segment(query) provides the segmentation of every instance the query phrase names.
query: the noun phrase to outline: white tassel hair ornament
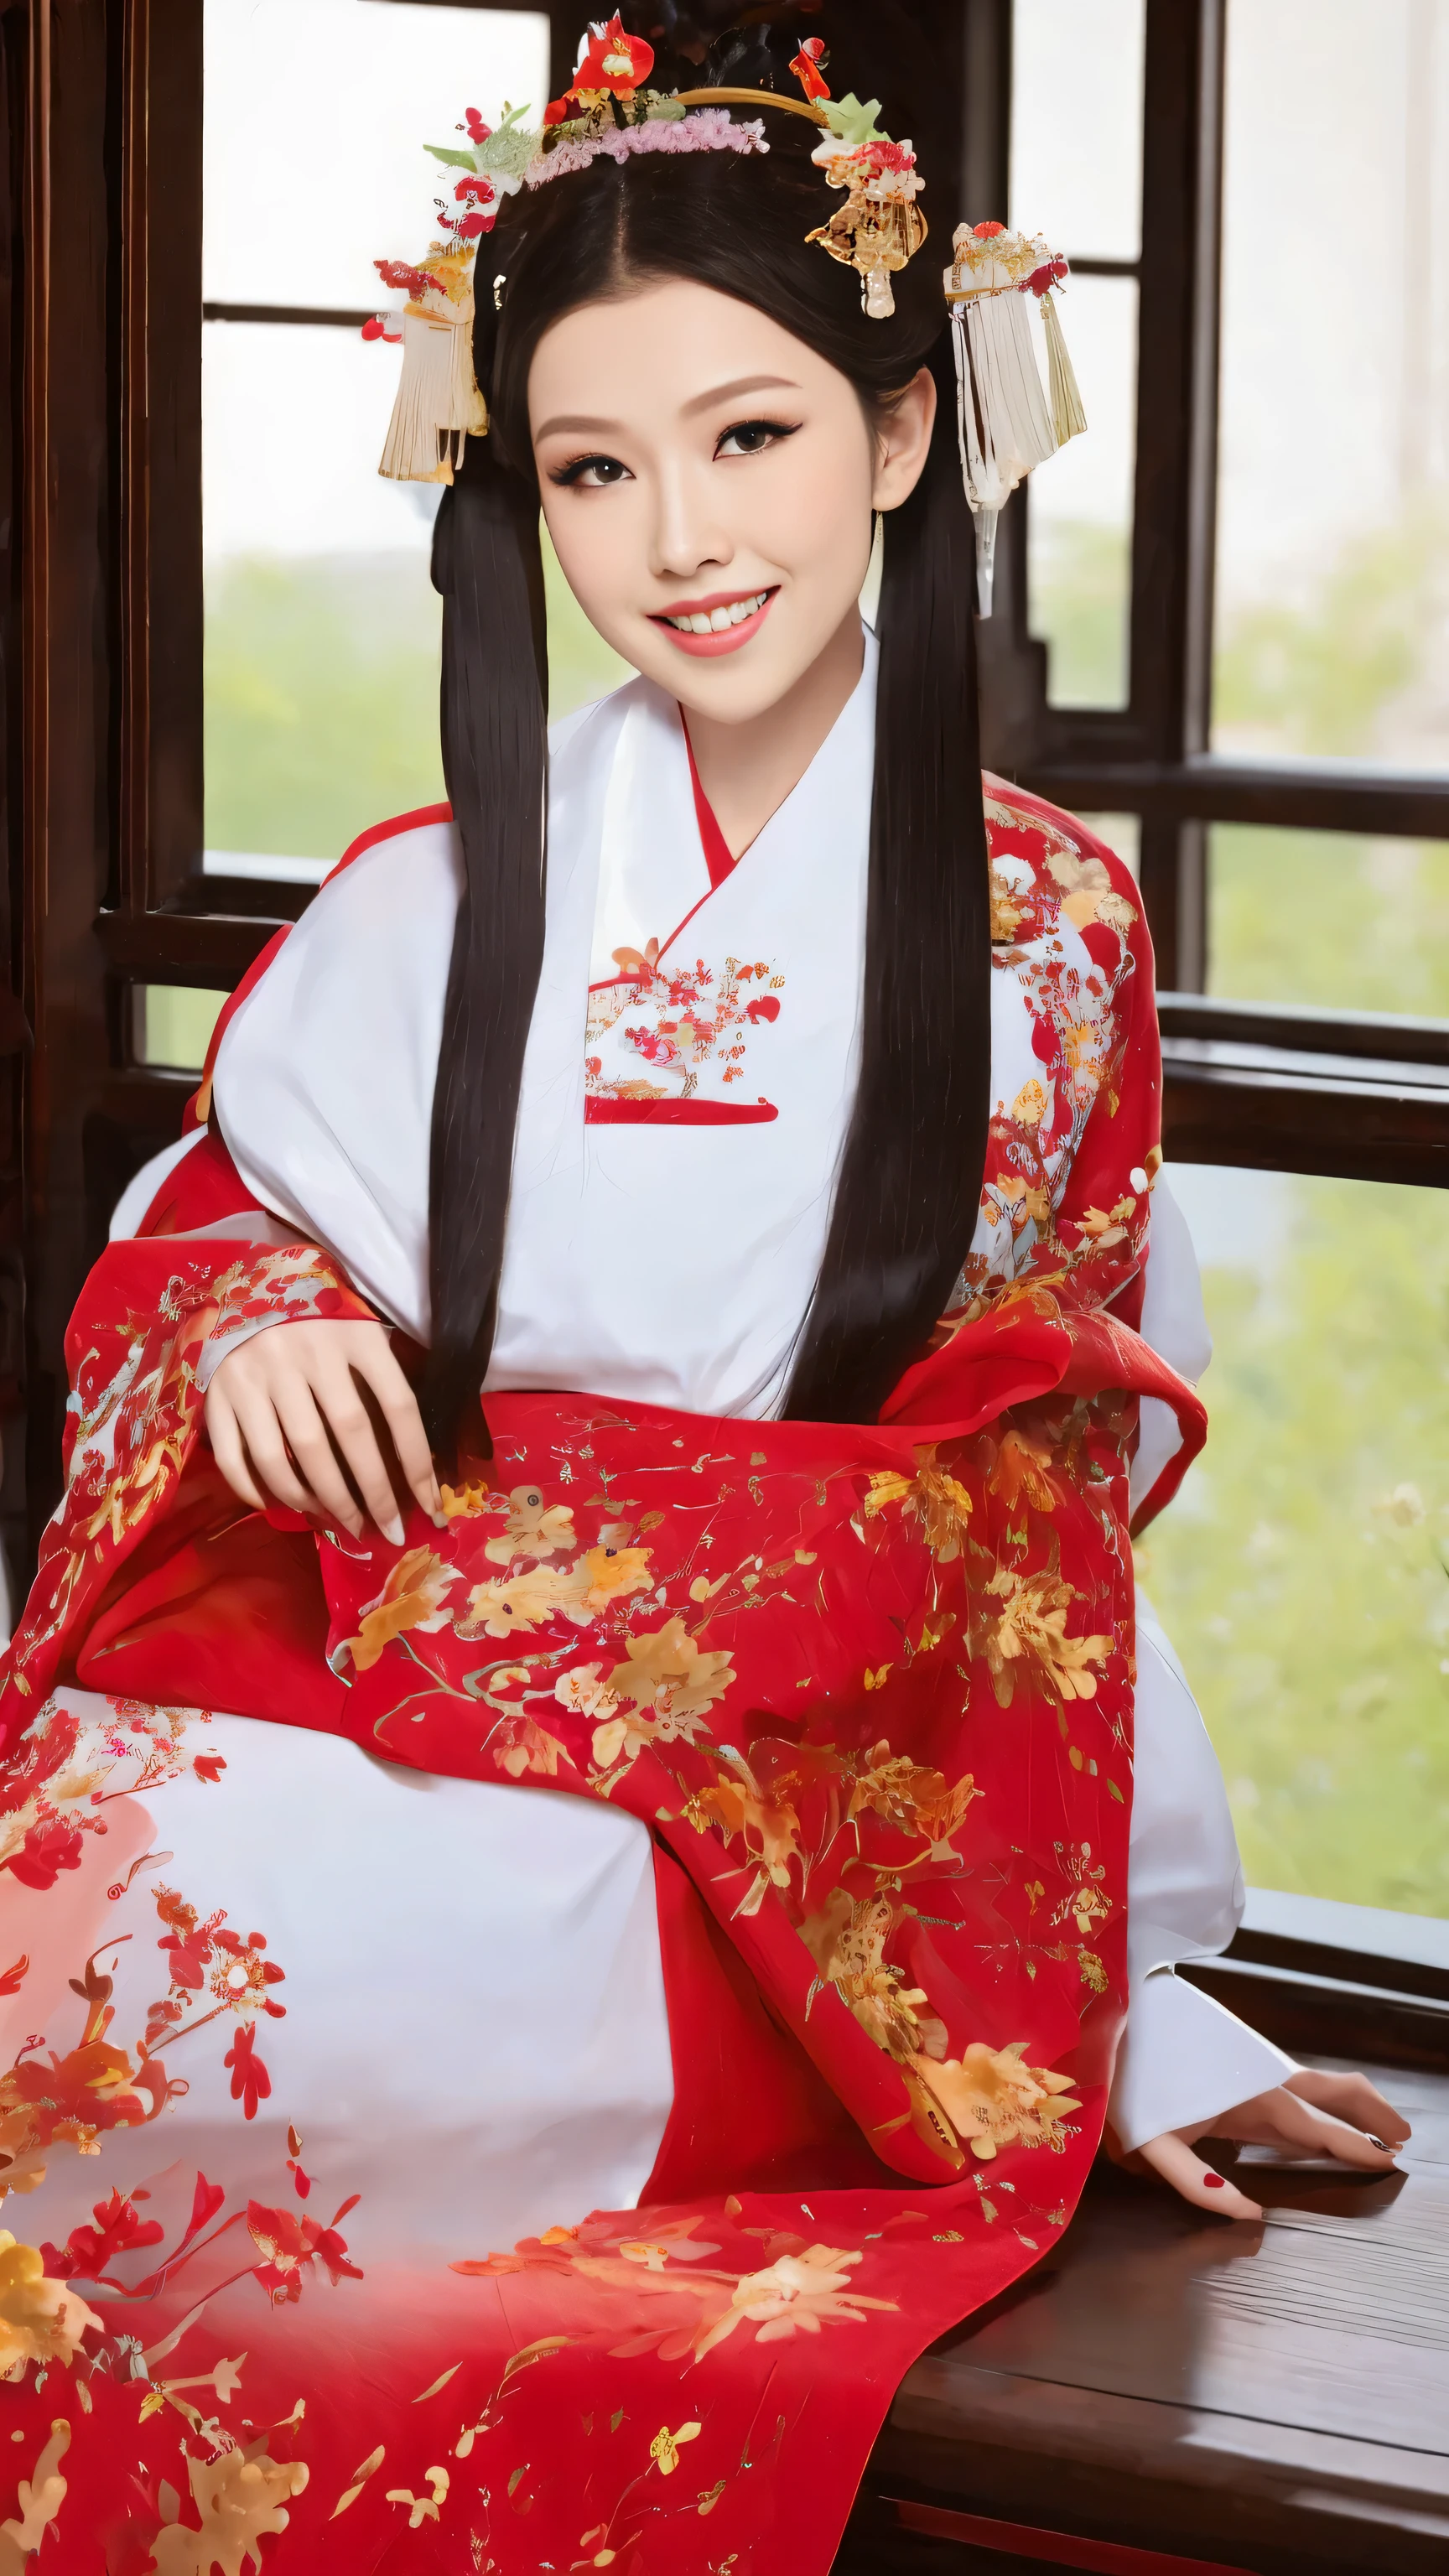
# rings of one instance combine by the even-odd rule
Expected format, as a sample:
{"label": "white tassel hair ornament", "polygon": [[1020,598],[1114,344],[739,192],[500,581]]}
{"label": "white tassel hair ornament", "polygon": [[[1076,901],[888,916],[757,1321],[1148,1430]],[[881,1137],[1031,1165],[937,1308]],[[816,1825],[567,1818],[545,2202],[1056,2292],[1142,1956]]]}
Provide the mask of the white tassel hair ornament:
{"label": "white tassel hair ornament", "polygon": [[[943,274],[950,309],[958,393],[958,433],[967,499],[976,523],[978,608],[983,617],[991,614],[996,530],[1000,510],[1020,481],[1087,426],[1052,293],[1067,275],[1067,260],[1051,252],[1044,239],[989,222],[956,228],[952,263]],[[1047,345],[1049,385],[1044,391],[1032,339],[1026,297],[1037,297]]]}
{"label": "white tassel hair ornament", "polygon": [[391,479],[450,484],[462,463],[465,437],[487,433],[488,406],[476,382],[472,354],[474,307],[472,259],[436,248],[426,267],[408,271],[392,262],[387,282],[409,288],[409,299],[402,312],[379,316],[364,326],[364,336],[402,342],[403,364],[379,471]]}

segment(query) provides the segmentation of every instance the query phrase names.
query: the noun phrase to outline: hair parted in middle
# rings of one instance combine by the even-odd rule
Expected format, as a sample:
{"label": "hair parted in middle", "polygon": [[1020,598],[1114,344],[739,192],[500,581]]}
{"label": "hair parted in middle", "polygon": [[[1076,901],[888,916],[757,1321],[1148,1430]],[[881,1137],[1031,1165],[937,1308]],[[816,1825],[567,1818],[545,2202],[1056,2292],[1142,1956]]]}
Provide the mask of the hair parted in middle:
{"label": "hair parted in middle", "polygon": [[[948,1304],[976,1223],[988,1123],[990,910],[980,768],[974,631],[975,543],[958,454],[955,373],[938,267],[919,257],[898,273],[890,318],[863,313],[857,276],[806,241],[822,214],[817,129],[793,115],[768,116],[768,154],[718,152],[609,158],[505,202],[479,261],[473,361],[493,420],[439,506],[432,567],[443,600],[442,753],[466,874],[451,963],[433,1116],[430,1185],[432,1348],[422,1393],[431,1436],[444,1448],[482,1384],[494,1335],[523,1057],[544,948],[547,677],[538,491],[528,430],[527,377],[540,337],[570,310],[664,280],[690,280],[755,306],[848,378],[873,422],[923,366],[935,376],[939,403],[928,461],[913,496],[884,519],[861,1070],[822,1265],[797,1345],[784,1410],[787,1417],[871,1421]],[[895,71],[894,132],[911,130],[898,76],[920,49],[919,33],[885,6],[837,34],[828,12],[781,10],[720,38],[700,64],[680,63],[680,82],[800,93],[787,67],[805,35],[826,35],[862,94]],[[862,59],[855,28],[870,29],[883,59]]]}

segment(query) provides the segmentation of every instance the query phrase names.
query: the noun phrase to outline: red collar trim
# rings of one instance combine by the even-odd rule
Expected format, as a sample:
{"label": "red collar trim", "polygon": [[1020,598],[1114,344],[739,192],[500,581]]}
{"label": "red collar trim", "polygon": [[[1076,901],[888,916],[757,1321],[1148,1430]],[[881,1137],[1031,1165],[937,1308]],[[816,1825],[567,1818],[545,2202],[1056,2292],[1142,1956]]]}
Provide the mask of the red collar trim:
{"label": "red collar trim", "polygon": [[712,891],[716,889],[732,871],[737,863],[730,851],[720,826],[702,787],[689,734],[687,720],[681,707],[681,718],[688,757],[691,782],[701,844]]}

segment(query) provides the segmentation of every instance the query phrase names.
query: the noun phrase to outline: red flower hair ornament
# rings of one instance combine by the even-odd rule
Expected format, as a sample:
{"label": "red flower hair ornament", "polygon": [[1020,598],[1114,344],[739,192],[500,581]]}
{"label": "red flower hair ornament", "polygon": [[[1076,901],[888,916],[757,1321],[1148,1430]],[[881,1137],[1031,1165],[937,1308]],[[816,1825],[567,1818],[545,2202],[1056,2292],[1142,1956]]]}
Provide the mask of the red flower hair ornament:
{"label": "red flower hair ornament", "polygon": [[810,38],[804,41],[789,67],[799,81],[807,101],[814,102],[829,99],[831,93],[822,76],[830,58],[822,38]]}
{"label": "red flower hair ornament", "polygon": [[594,24],[590,30],[590,40],[580,60],[569,95],[577,99],[607,93],[627,99],[645,83],[655,61],[654,49],[644,40],[625,33],[618,13],[605,24]]}

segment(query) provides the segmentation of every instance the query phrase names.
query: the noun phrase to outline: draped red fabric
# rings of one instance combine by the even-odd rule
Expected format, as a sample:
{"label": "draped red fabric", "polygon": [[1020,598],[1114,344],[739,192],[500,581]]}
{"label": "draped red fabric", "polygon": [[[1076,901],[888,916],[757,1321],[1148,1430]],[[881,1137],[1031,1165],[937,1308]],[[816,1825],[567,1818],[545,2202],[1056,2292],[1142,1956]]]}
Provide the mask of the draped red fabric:
{"label": "draped red fabric", "polygon": [[[25,2044],[0,2078],[0,2147],[12,2167],[81,2147],[96,2154],[97,2224],[58,2247],[0,2249],[0,2314],[22,2373],[6,2391],[16,2470],[52,2499],[62,2566],[191,2571],[244,2541],[284,2570],[619,2568],[623,2576],[825,2576],[881,2417],[914,2356],[1029,2269],[1066,2226],[1097,2145],[1123,2008],[1134,1622],[1125,1479],[1142,1395],[1175,1407],[1189,1455],[1203,1433],[1199,1405],[1118,1314],[1133,1294],[1158,1133],[1149,961],[1135,905],[1114,878],[1130,929],[1100,1078],[1064,1191],[1015,1279],[973,1282],[874,1426],[717,1420],[561,1391],[490,1395],[491,1469],[450,1496],[445,1531],[413,1514],[402,1547],[243,1513],[221,1486],[201,1429],[200,1351],[246,1322],[367,1311],[323,1253],[188,1233],[242,1209],[219,1142],[199,1143],[152,1214],[167,1231],[111,1247],[88,1281],[71,1333],[73,1475],[0,1685],[8,1843],[0,1869],[0,1932],[50,1961],[49,2062]],[[566,2212],[518,2247],[461,2241],[433,2272],[349,2262],[345,2216],[231,2205],[225,2172],[196,2178],[189,2233],[166,2197],[106,2202],[108,2140],[164,2113],[171,2087],[164,2016],[142,2043],[112,2024],[90,1924],[66,1895],[75,1799],[68,1680],[136,1704],[212,1705],[347,1735],[396,1765],[613,1801],[653,1835],[676,2102],[643,2203],[628,2212]],[[1007,1209],[1033,1188],[1042,1113],[1030,1084],[995,1117],[989,1182]],[[265,2020],[232,2031],[238,2122],[265,2075]],[[1070,995],[1039,1044],[1080,1045],[1081,1006]],[[1030,800],[1017,800],[1020,847],[1040,847]]]}

